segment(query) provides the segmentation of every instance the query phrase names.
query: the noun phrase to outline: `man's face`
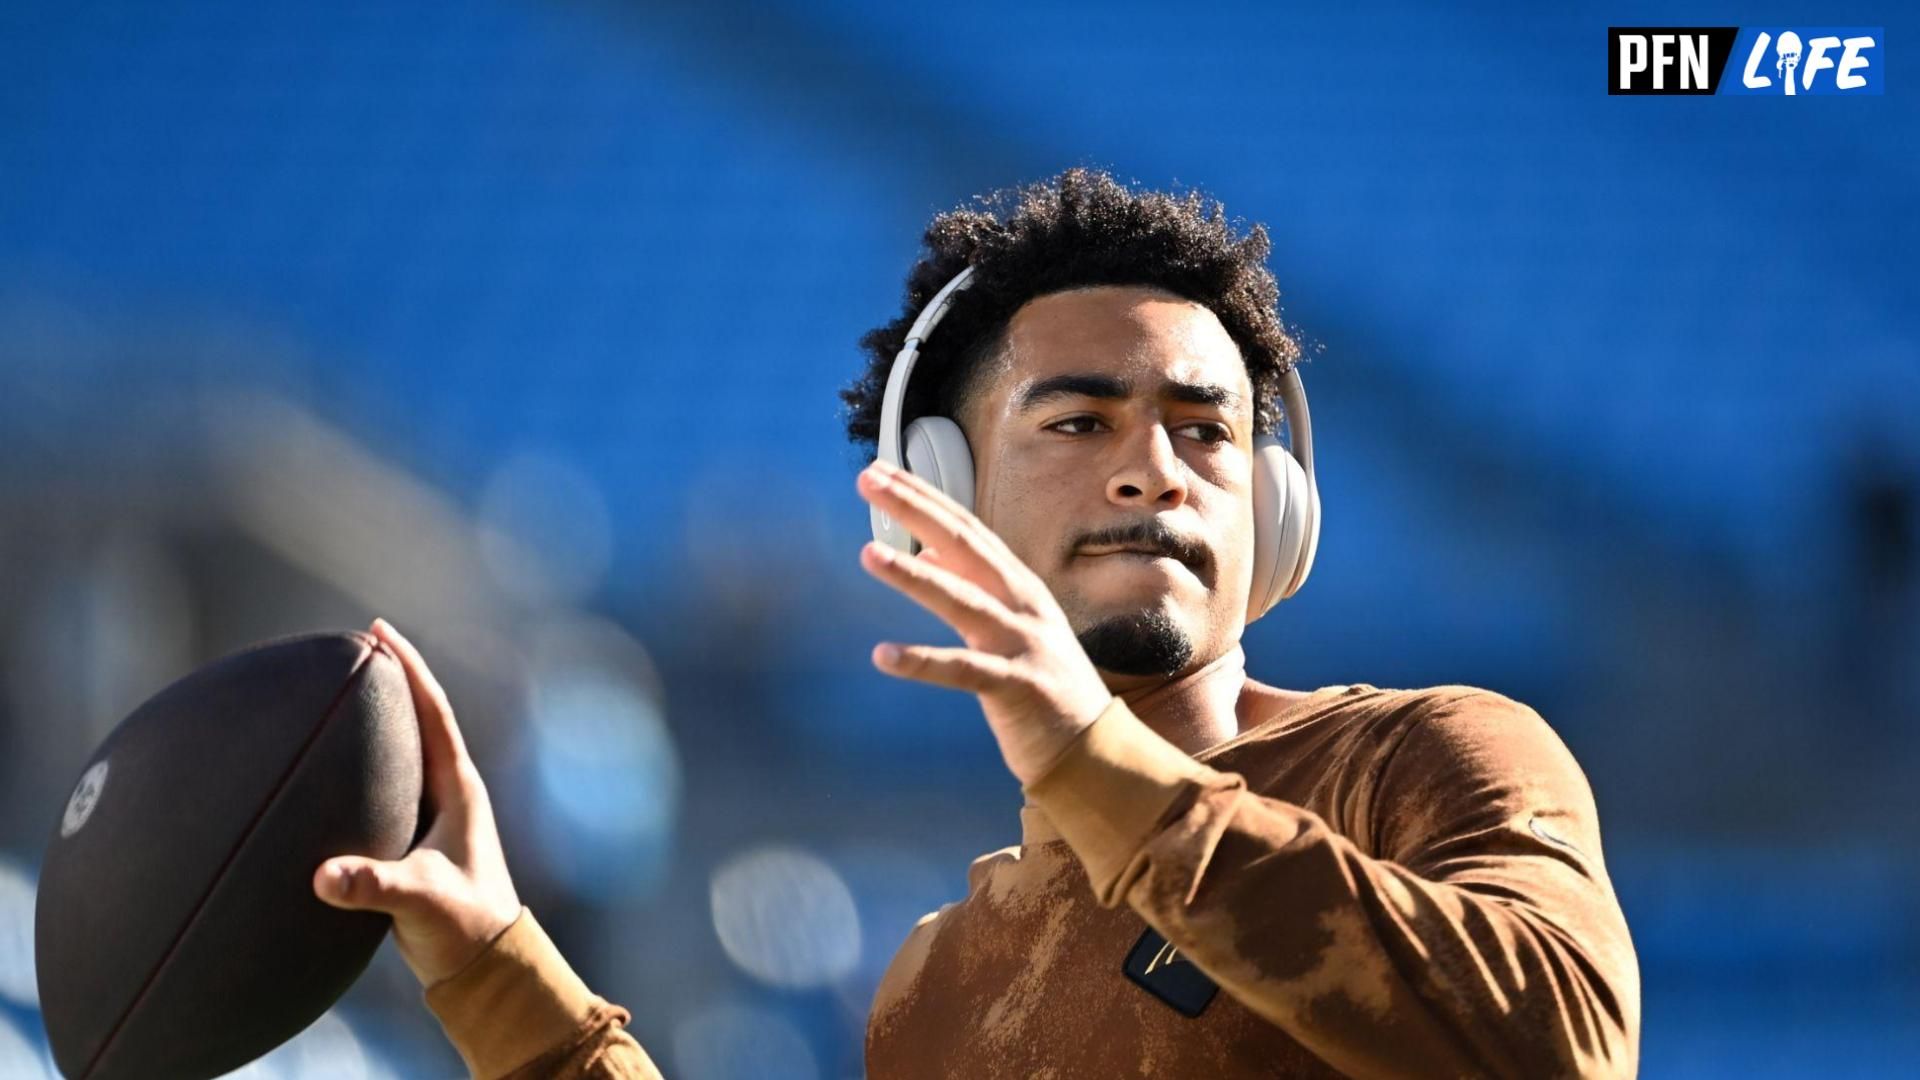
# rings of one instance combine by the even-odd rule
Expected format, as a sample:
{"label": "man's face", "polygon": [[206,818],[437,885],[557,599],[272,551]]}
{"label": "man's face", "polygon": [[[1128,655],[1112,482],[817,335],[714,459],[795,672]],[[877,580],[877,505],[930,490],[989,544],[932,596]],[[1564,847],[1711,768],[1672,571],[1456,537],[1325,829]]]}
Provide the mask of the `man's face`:
{"label": "man's face", "polygon": [[1155,288],[1102,286],[1049,294],[1028,302],[1011,318],[1001,359],[961,419],[976,457],[976,512],[1050,587],[1097,667],[1116,675],[1171,675],[1212,661],[1237,642],[1244,625],[1253,553],[1251,482],[1253,426],[1251,387],[1239,350],[1209,309]]}

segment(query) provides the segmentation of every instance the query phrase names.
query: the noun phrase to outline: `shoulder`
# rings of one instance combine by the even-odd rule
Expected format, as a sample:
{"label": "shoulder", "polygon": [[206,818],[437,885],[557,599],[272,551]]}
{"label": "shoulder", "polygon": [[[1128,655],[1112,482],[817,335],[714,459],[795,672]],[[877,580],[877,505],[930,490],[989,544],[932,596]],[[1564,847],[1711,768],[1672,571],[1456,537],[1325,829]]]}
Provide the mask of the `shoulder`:
{"label": "shoulder", "polygon": [[1527,705],[1498,691],[1471,685],[1451,684],[1409,689],[1381,688],[1364,683],[1349,688],[1351,698],[1356,705],[1390,715],[1406,727],[1436,721],[1442,724],[1486,722],[1491,723],[1543,723],[1537,712]]}
{"label": "shoulder", "polygon": [[1408,857],[1409,848],[1435,836],[1488,836],[1496,832],[1550,829],[1549,840],[1598,853],[1598,823],[1589,782],[1569,749],[1537,710],[1504,694],[1476,687],[1451,685],[1390,693],[1400,695],[1402,720],[1391,748],[1378,762],[1372,799],[1384,848]]}
{"label": "shoulder", "polygon": [[1384,799],[1452,797],[1471,793],[1482,797],[1527,788],[1565,789],[1586,796],[1586,781],[1568,748],[1536,709],[1500,692],[1476,686],[1451,684],[1409,689],[1383,688],[1364,683],[1320,688],[1223,746],[1237,763],[1273,757],[1310,757],[1337,768],[1347,781]]}
{"label": "shoulder", "polygon": [[[1286,701],[1249,682],[1253,706],[1244,714],[1242,734],[1199,755],[1202,762],[1243,773],[1257,792],[1313,791],[1323,795],[1355,821],[1371,795],[1392,798],[1434,794],[1437,787],[1457,792],[1507,787],[1525,773],[1579,776],[1570,754],[1537,710],[1499,692],[1475,686],[1452,684],[1409,689],[1385,688],[1363,683],[1323,687]],[[1283,701],[1273,712],[1258,712]]]}
{"label": "shoulder", "polygon": [[1325,724],[1345,730],[1363,729],[1386,744],[1421,733],[1427,737],[1469,743],[1484,737],[1553,737],[1551,729],[1535,709],[1497,691],[1469,685],[1452,684],[1410,689],[1384,688],[1364,683],[1325,687],[1309,692],[1278,690],[1249,680],[1243,700],[1243,737],[1269,734],[1307,724]]}
{"label": "shoulder", "polygon": [[1479,739],[1554,737],[1545,720],[1531,707],[1496,691],[1473,686],[1452,684],[1413,689],[1382,688],[1366,683],[1326,686],[1310,692],[1281,690],[1248,679],[1240,704],[1240,735],[1229,743],[1262,742],[1281,735],[1318,735],[1346,743],[1349,754],[1368,748],[1385,754],[1419,731],[1424,738],[1459,743],[1464,748]]}
{"label": "shoulder", "polygon": [[1533,769],[1551,764],[1557,767],[1572,766],[1571,754],[1541,714],[1530,706],[1494,690],[1464,685],[1446,685],[1414,690],[1379,691],[1387,697],[1398,740],[1393,757],[1412,754],[1416,770],[1426,772],[1438,765],[1474,772],[1486,770]]}

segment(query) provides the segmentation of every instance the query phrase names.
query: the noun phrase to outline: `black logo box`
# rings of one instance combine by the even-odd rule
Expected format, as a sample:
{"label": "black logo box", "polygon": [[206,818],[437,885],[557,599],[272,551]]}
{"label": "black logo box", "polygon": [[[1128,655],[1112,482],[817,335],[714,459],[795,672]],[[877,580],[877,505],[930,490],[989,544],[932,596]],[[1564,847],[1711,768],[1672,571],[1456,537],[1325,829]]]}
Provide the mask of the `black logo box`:
{"label": "black logo box", "polygon": [[[1622,95],[1711,95],[1717,92],[1739,32],[1739,27],[1608,27],[1608,93]],[[1653,35],[1671,35],[1675,39],[1669,54],[1676,61],[1667,68],[1662,89],[1653,89],[1654,67],[1634,73],[1629,88],[1621,89],[1621,38],[1629,36],[1640,36],[1648,42],[1650,60]],[[1705,67],[1708,81],[1704,87],[1680,88],[1680,40],[1685,36],[1706,42]]]}

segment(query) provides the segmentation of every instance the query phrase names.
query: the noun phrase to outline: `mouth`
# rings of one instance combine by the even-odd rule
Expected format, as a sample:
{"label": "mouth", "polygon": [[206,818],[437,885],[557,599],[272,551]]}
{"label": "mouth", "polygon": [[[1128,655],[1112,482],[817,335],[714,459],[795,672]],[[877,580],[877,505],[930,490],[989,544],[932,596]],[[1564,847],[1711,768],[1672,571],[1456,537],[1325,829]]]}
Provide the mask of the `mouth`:
{"label": "mouth", "polygon": [[1157,548],[1140,546],[1085,549],[1079,553],[1084,558],[1120,558],[1127,561],[1156,562],[1163,560],[1177,564],[1191,571],[1198,570],[1193,562],[1183,558],[1178,553]]}
{"label": "mouth", "polygon": [[1147,547],[1111,547],[1107,548],[1084,549],[1081,554],[1091,557],[1100,557],[1110,555],[1140,555],[1153,557],[1178,558],[1176,553],[1155,548]]}
{"label": "mouth", "polygon": [[1093,560],[1118,560],[1114,564],[1153,568],[1157,574],[1166,574],[1176,565],[1209,589],[1214,575],[1213,559],[1209,548],[1197,538],[1183,535],[1170,528],[1153,527],[1158,523],[1148,522],[1107,528],[1081,537],[1073,556]]}

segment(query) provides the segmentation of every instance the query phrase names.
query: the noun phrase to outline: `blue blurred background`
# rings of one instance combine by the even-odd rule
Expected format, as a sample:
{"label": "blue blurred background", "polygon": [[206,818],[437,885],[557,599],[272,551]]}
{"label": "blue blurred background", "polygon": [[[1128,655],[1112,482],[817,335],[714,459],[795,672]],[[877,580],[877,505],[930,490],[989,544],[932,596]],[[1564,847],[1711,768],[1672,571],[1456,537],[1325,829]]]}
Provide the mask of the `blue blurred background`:
{"label": "blue blurred background", "polygon": [[[1537,706],[1587,768],[1644,973],[1646,1076],[1885,1076],[1920,1058],[1915,769],[1920,763],[1920,151],[1894,7],[1583,5],[972,4],[928,13],[874,0],[793,2],[63,3],[0,6],[0,1076],[47,1069],[30,965],[38,855],[87,753],[132,706],[195,665],[263,637],[388,617],[415,639],[446,683],[493,790],[520,890],[594,988],[634,1009],[633,1031],[676,1078],[855,1078],[871,989],[915,917],[961,894],[970,857],[1017,840],[1018,794],[968,698],[886,680],[866,663],[873,641],[942,632],[856,567],[867,526],[835,392],[861,368],[855,338],[896,313],[926,219],[976,193],[1087,163],[1150,186],[1197,185],[1271,231],[1285,314],[1306,333],[1327,522],[1312,585],[1248,633],[1249,671],[1278,685],[1480,683]],[[1610,98],[1605,94],[1606,24],[1886,24],[1885,97]],[[391,949],[331,1014],[249,1076],[447,1076],[460,1069]]]}

